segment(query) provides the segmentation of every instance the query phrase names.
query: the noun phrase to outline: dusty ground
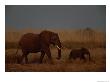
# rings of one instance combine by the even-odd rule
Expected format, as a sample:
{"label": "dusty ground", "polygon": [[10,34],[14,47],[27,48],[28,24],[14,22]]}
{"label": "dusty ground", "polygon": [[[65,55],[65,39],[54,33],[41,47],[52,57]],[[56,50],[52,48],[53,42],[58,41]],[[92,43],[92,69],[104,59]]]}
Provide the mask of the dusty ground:
{"label": "dusty ground", "polygon": [[[68,56],[70,52],[70,49],[63,49],[62,52],[62,56],[61,60],[58,60],[56,59],[57,55],[57,50],[55,49],[51,49],[53,59],[54,63],[55,64],[50,64],[46,55],[45,56],[43,60],[43,64],[38,64],[38,60],[39,60],[40,53],[32,53],[28,55],[29,60],[29,64],[17,64],[15,58],[16,58],[15,55],[16,49],[8,49],[6,50],[5,63],[6,63],[5,66],[5,71],[8,72],[105,72],[106,70],[106,52],[105,48],[92,48],[94,49],[89,49],[91,54],[91,58],[96,62],[88,62],[90,61],[84,62],[78,59],[77,60],[69,61],[68,60]],[[21,55],[22,54],[21,51],[20,49],[18,55]]]}

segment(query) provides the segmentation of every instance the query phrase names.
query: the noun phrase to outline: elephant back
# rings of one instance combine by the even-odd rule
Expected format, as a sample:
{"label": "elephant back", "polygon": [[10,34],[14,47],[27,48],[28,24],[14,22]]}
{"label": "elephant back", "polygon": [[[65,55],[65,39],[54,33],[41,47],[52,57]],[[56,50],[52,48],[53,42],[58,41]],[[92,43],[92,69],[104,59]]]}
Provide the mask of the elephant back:
{"label": "elephant back", "polygon": [[19,45],[23,48],[31,48],[32,49],[39,44],[39,35],[38,34],[28,33],[26,34],[24,34],[21,38],[19,42]]}

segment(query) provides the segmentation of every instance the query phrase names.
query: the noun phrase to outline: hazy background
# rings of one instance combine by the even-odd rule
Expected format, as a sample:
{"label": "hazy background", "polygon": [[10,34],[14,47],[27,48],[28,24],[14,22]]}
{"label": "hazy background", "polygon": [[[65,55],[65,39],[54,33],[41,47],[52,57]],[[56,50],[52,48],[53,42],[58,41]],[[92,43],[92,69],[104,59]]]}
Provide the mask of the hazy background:
{"label": "hazy background", "polygon": [[11,27],[12,28],[44,28],[84,28],[89,27],[95,29],[99,29],[105,31],[106,25],[106,6],[104,5],[61,5],[29,5],[6,5],[5,8],[5,21],[6,29]]}
{"label": "hazy background", "polygon": [[[81,42],[85,43],[89,42],[88,46],[90,43],[94,43],[95,42],[96,44],[99,43],[102,45],[102,43],[105,47],[106,35],[106,6],[104,5],[6,5],[5,8],[5,19],[6,29],[5,38],[6,42],[13,42],[18,43],[18,42],[23,34],[28,33],[35,33],[37,34],[44,30],[49,30],[58,33],[60,38],[61,42],[67,42],[72,43],[69,45],[73,45],[73,42],[78,43],[76,46],[78,46]],[[64,43],[67,44],[69,43]]]}

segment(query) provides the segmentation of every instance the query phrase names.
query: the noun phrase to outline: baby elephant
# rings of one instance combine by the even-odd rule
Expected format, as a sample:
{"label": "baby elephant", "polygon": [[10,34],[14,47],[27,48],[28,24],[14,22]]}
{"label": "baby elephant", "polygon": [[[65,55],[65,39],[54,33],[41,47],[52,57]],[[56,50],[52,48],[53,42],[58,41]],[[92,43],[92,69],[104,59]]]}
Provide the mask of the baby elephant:
{"label": "baby elephant", "polygon": [[72,59],[74,59],[79,58],[84,60],[85,62],[86,60],[85,55],[88,55],[89,57],[89,62],[91,60],[90,55],[90,54],[89,50],[85,48],[80,48],[82,49],[72,49],[69,55],[69,60]]}

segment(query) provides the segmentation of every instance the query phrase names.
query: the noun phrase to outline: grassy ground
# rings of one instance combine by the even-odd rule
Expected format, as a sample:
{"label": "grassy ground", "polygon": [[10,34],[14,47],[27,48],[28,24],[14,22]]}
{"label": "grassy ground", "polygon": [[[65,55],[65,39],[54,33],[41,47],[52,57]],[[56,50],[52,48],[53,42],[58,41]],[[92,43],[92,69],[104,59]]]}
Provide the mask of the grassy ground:
{"label": "grassy ground", "polygon": [[[52,56],[53,58],[54,64],[50,64],[48,60],[48,56],[47,58],[46,54],[43,60],[43,64],[38,64],[38,60],[39,60],[40,53],[30,53],[28,56],[29,60],[29,64],[17,64],[16,61],[16,57],[15,55],[16,49],[8,49],[6,50],[5,63],[6,63],[5,66],[5,71],[8,72],[19,72],[17,71],[21,72],[25,72],[23,71],[30,72],[105,72],[106,70],[106,52],[105,48],[93,48],[88,50],[90,50],[92,59],[96,62],[95,63],[93,62],[88,62],[90,61],[84,62],[83,61],[79,59],[70,61],[68,60],[68,56],[70,52],[70,49],[66,49],[66,48],[62,50],[62,56],[61,60],[58,60],[56,59],[57,55],[57,50],[55,49],[51,49]],[[22,55],[21,51],[20,49],[18,55]]]}
{"label": "grassy ground", "polygon": [[[31,30],[33,29],[27,29],[27,28],[24,30],[19,30],[19,31],[12,29],[11,30],[7,29],[5,35],[5,53],[5,71],[27,71],[31,72],[32,71],[41,72],[45,71],[54,72],[90,72],[105,72],[106,70],[106,36],[104,31],[104,33],[96,30],[95,29],[93,35],[89,36],[90,37],[86,36],[89,34],[84,35],[83,33],[86,31],[84,29],[80,30],[70,29],[56,29],[58,30],[53,29],[52,31],[58,33],[59,37],[63,47],[62,52],[62,56],[61,60],[58,60],[56,59],[57,55],[57,49],[56,49],[51,46],[51,51],[54,63],[55,64],[49,64],[48,58],[45,54],[45,56],[43,60],[43,64],[38,64],[39,59],[40,55],[40,53],[31,53],[28,55],[29,63],[30,64],[17,64],[16,59],[17,58],[21,56],[22,54],[21,50],[19,50],[18,56],[15,55],[17,46],[18,46],[18,42],[23,34],[28,33],[39,33],[44,29],[37,29]],[[88,62],[90,61],[84,62],[78,59],[77,60],[69,61],[68,62],[68,57],[71,49],[74,48],[82,48],[80,47],[85,47],[89,49],[91,54],[92,59],[96,62]]]}

